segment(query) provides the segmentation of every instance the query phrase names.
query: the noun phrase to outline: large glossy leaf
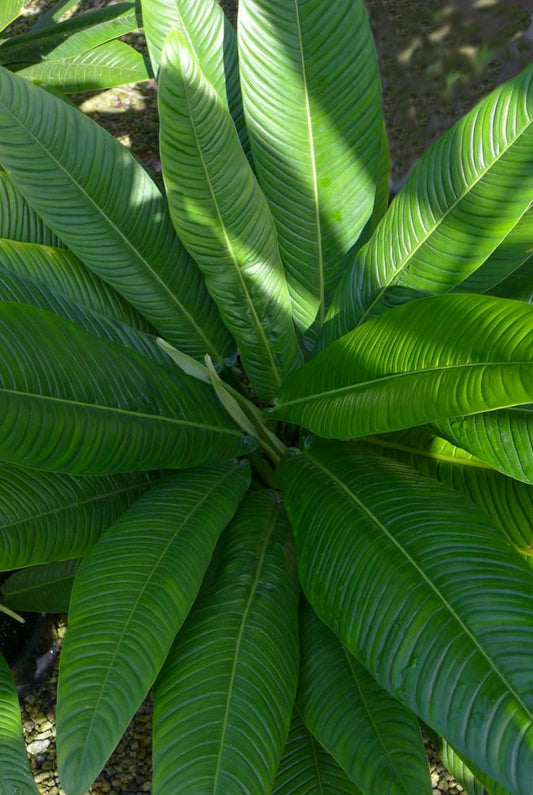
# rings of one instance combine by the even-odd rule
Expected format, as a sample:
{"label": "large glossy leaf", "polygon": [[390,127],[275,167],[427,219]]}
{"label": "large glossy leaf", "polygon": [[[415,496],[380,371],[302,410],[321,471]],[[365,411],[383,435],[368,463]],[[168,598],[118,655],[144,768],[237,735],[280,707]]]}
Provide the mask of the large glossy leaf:
{"label": "large glossy leaf", "polygon": [[[156,337],[145,333],[78,304],[66,296],[51,289],[41,282],[12,272],[3,268],[0,261],[0,300],[27,304],[47,310],[70,320],[86,331],[114,342],[118,342],[139,352],[162,365],[171,366],[171,359],[162,350],[156,341]],[[2,253],[0,240],[0,258]]]}
{"label": "large glossy leaf", "polygon": [[243,152],[231,117],[202,72],[196,56],[182,33],[174,30],[167,37],[159,81],[159,104],[161,119],[161,159],[172,219],[184,243],[203,271],[208,289],[217,303],[223,319],[237,341],[247,374],[257,391],[266,398],[275,394],[283,377],[301,360],[290,314],[290,301],[279,255],[276,233],[268,206]]}
{"label": "large glossy leaf", "polygon": [[89,475],[136,470],[194,466],[209,461],[226,460],[244,451],[242,435],[221,407],[209,386],[174,369],[163,367],[126,348],[83,331],[69,321],[42,310],[20,304],[0,303],[0,409],[3,421],[0,430],[0,459],[37,468]]}
{"label": "large glossy leaf", "polygon": [[200,64],[203,72],[223,103],[228,107],[244,150],[249,157],[249,142],[243,114],[238,65],[237,43],[235,30],[225,16],[217,0],[204,0],[200,3],[195,0],[141,0],[143,27],[154,72],[158,72],[161,61],[161,55],[165,38],[171,30],[176,29],[183,33]]}
{"label": "large glossy leaf", "polygon": [[533,514],[533,487],[501,474],[470,454],[439,437],[427,427],[368,439],[367,443],[377,451],[414,466],[421,472],[448,484],[484,509],[494,523],[502,529],[518,549],[529,554],[533,554],[533,527],[531,521]]}
{"label": "large glossy leaf", "polygon": [[[529,209],[502,242],[480,268],[454,289],[463,292],[485,292],[490,291],[494,294],[501,295],[501,282],[505,283],[507,279],[525,266],[527,262],[533,259],[533,209]],[[530,283],[533,282],[533,262],[530,271]]]}
{"label": "large glossy leaf", "polygon": [[60,295],[64,295],[74,303],[80,305],[144,331],[150,330],[151,326],[147,322],[139,313],[110,287],[90,271],[86,269],[74,254],[66,249],[47,244],[41,245],[31,241],[23,242],[12,240],[0,240],[0,267],[25,278],[44,283],[47,287]]}
{"label": "large glossy leaf", "polygon": [[308,728],[363,792],[369,795],[428,795],[431,790],[428,763],[416,717],[378,684],[360,662],[344,649],[337,638],[317,617],[308,603],[303,601],[300,618],[301,666],[297,703],[298,710]]}
{"label": "large glossy leaf", "polygon": [[2,587],[2,598],[5,604],[17,611],[58,613],[64,613],[68,611],[71,592],[75,574],[80,563],[78,559],[41,564],[20,570],[12,575]]}
{"label": "large glossy leaf", "polygon": [[335,761],[319,744],[306,728],[298,714],[294,713],[289,735],[282,759],[278,770],[272,795],[362,795],[361,791],[354,784]]}
{"label": "large glossy leaf", "polygon": [[20,708],[14,682],[10,671],[4,658],[0,655],[0,784],[2,791],[9,795],[38,795],[38,791],[31,774],[25,748]]}
{"label": "large glossy leaf", "polygon": [[0,572],[50,561],[73,558],[81,555],[94,544],[104,530],[136,500],[150,484],[149,478],[143,473],[81,478],[59,473],[44,472],[3,464],[0,468]]}
{"label": "large glossy leaf", "polygon": [[62,785],[69,795],[83,795],[106,761],[158,674],[174,638],[196,597],[219,535],[234,513],[249,483],[249,467],[236,464],[190,471],[172,476],[145,495],[107,531],[82,563],[75,578],[69,614],[69,627],[62,650],[58,689],[57,733],[58,739],[58,762]]}
{"label": "large glossy leaf", "polygon": [[332,344],[286,381],[281,392],[279,405],[272,412],[274,417],[301,424],[321,436],[342,438],[393,431],[434,421],[533,401],[533,307],[519,302],[485,296],[455,294],[428,298],[398,307],[372,319]]}
{"label": "large glossy leaf", "polygon": [[121,294],[152,322],[162,336],[185,352],[198,357],[208,353],[219,362],[232,351],[231,342],[205,289],[200,274],[174,233],[163,196],[144,168],[130,152],[88,117],[36,86],[0,68],[0,160],[17,187],[45,222],[86,265]]}
{"label": "large glossy leaf", "polygon": [[247,125],[259,180],[269,202],[277,229],[296,321],[305,330],[318,317],[319,325],[323,320],[327,302],[342,270],[344,256],[352,248],[373,210],[379,160],[382,120],[380,86],[375,49],[363,0],[320,0],[287,2],[283,0],[240,0],[238,32],[241,78]]}
{"label": "large glossy leaf", "polygon": [[295,534],[300,580],[312,607],[381,684],[469,758],[516,795],[530,793],[533,758],[533,693],[530,669],[532,649],[533,580],[528,566],[480,510],[451,490],[404,465],[358,450],[355,444],[321,442],[304,452],[282,458],[278,478]]}
{"label": "large glossy leaf", "polygon": [[294,553],[287,518],[275,492],[255,492],[249,496],[221,540],[218,572],[195,606],[183,630],[178,636],[158,680],[154,694],[153,789],[155,795],[186,795],[199,791],[222,795],[229,793],[249,793],[269,795],[288,732],[298,674],[298,644],[297,633],[298,591]]}
{"label": "large glossy leaf", "polygon": [[460,446],[501,472],[523,482],[533,485],[533,405],[523,405],[491,412],[441,421],[435,424],[436,431],[453,444]]}
{"label": "large glossy leaf", "polygon": [[15,241],[29,242],[52,246],[57,246],[61,245],[56,235],[46,227],[42,220],[30,207],[20,192],[16,189],[8,175],[0,170],[0,239],[8,238]]}
{"label": "large glossy leaf", "polygon": [[483,263],[504,239],[530,205],[533,188],[533,66],[514,79],[498,88],[479,104],[426,152],[410,175],[368,244],[357,255],[351,269],[340,284],[332,304],[325,340],[334,339],[389,305],[407,301],[422,294],[446,292],[465,279]]}
{"label": "large glossy leaf", "polygon": [[32,65],[18,71],[18,75],[56,88],[67,93],[79,92],[87,90],[100,90],[129,83],[141,82],[149,79],[146,62],[142,54],[122,41],[110,41],[86,52],[69,58],[57,57],[49,57],[40,63]]}
{"label": "large glossy leaf", "polygon": [[127,34],[138,27],[134,3],[125,2],[76,15],[63,22],[50,24],[43,29],[36,26],[28,32],[6,40],[0,48],[0,64],[6,64],[15,69],[26,63],[34,63],[49,58],[56,60],[79,55],[115,38]]}

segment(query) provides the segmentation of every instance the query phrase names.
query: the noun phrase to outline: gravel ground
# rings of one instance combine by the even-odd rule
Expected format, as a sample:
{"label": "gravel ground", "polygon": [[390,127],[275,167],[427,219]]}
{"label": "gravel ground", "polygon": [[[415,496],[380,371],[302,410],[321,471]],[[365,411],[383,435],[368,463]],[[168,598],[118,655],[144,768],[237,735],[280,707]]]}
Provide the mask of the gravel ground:
{"label": "gravel ground", "polygon": [[[55,698],[61,641],[65,631],[65,623],[61,620],[49,624],[49,630],[38,653],[41,666],[45,669],[38,682],[23,687],[21,694],[22,717],[29,759],[41,795],[65,795],[59,784],[56,760],[55,731]],[[126,733],[100,775],[89,791],[92,795],[139,795],[151,792],[151,697],[148,697],[136,714]],[[426,741],[426,746],[431,774],[432,795],[457,795],[464,791],[445,768],[431,744]],[[49,667],[44,666],[46,656],[49,658]]]}

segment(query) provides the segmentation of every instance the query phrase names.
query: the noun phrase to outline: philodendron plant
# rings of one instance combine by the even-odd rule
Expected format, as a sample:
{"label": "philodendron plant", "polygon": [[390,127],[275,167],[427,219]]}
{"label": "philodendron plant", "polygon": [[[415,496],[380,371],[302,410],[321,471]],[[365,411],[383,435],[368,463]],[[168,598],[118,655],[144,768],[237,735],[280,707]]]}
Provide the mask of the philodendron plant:
{"label": "philodendron plant", "polygon": [[[471,793],[530,795],[533,765],[533,579],[527,556],[533,552],[533,282],[531,278],[533,169],[533,67],[497,89],[426,152],[388,208],[388,162],[376,58],[366,12],[361,0],[240,0],[238,34],[214,0],[143,0],[143,22],[158,87],[164,196],[132,154],[80,112],[7,69],[0,70],[0,460],[0,570],[17,570],[3,590],[10,608],[68,612],[68,628],[61,657],[57,709],[58,765],[65,793],[82,795],[97,776],[147,693],[153,688],[153,792],[157,795],[305,794],[431,795],[420,725],[425,725]],[[16,699],[7,668],[0,669],[0,777],[8,792],[36,792],[25,760]]]}

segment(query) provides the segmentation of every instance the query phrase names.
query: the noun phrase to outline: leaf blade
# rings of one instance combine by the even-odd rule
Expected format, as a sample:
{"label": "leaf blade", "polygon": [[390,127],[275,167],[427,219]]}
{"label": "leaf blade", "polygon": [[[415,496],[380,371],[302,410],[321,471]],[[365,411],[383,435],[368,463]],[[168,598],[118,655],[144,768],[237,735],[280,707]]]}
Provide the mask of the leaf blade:
{"label": "leaf blade", "polygon": [[2,784],[7,791],[27,793],[31,795],[38,795],[38,791],[31,774],[25,748],[20,710],[17,694],[11,673],[4,658],[0,654],[0,768],[2,775]]}
{"label": "leaf blade", "polygon": [[377,60],[364,2],[344,0],[328,5],[321,0],[287,3],[282,0],[242,0],[240,4],[238,33],[242,89],[248,129],[259,181],[269,202],[276,226],[297,324],[304,332],[316,319],[321,326],[334,287],[342,271],[346,255],[356,242],[373,209],[382,120]]}
{"label": "leaf blade", "polygon": [[[59,676],[57,724],[60,775],[64,788],[73,795],[82,795],[101,769],[154,680],[168,653],[174,636],[185,618],[197,594],[220,532],[231,518],[249,483],[249,468],[240,464],[190,471],[168,478],[143,497],[107,531],[85,559],[76,576],[71,599],[68,633],[63,646]],[[143,654],[148,637],[151,654]]]}
{"label": "leaf blade", "polygon": [[40,63],[31,65],[18,71],[19,76],[54,87],[66,93],[82,92],[88,90],[104,89],[129,83],[143,82],[150,78],[142,54],[122,41],[109,41],[93,49],[67,59],[60,58],[54,59],[50,57]]}
{"label": "leaf blade", "polygon": [[455,294],[426,298],[400,306],[374,318],[330,345],[285,382],[272,416],[300,423],[321,436],[340,438],[362,436],[397,430],[453,417],[532,402],[533,386],[531,378],[533,314],[532,307],[519,302],[476,295]]}
{"label": "leaf blade", "polygon": [[337,638],[318,618],[308,603],[303,602],[300,616],[301,640],[301,669],[297,701],[298,711],[306,725],[322,745],[340,765],[362,792],[408,795],[427,795],[431,788],[428,765],[416,717],[378,685],[361,663],[343,648]]}
{"label": "leaf blade", "polygon": [[511,230],[530,205],[533,182],[531,143],[533,136],[533,69],[529,68],[516,78],[501,86],[480,103],[424,154],[393,202],[369,243],[358,254],[335,295],[324,335],[324,342],[331,341],[388,306],[427,294],[446,292],[461,282],[480,266]]}
{"label": "leaf blade", "polygon": [[175,370],[156,364],[132,350],[87,333],[65,319],[27,305],[0,302],[0,341],[4,352],[0,362],[0,403],[5,421],[0,429],[0,456],[4,460],[30,467],[89,475],[138,470],[193,466],[215,459],[226,460],[244,451],[242,435],[232,424],[207,385]]}
{"label": "leaf blade", "polygon": [[2,588],[2,597],[9,606],[16,610],[29,612],[68,613],[70,597],[75,574],[80,562],[78,558],[71,560],[41,564],[23,569],[11,575]]}
{"label": "leaf blade", "polygon": [[491,527],[482,513],[443,487],[399,464],[375,457],[348,444],[321,442],[304,453],[284,458],[277,473],[295,535],[299,564],[300,581],[317,614],[334,630],[346,647],[359,658],[381,685],[413,710],[481,768],[517,795],[526,795],[530,786],[533,731],[533,693],[527,668],[532,638],[527,605],[533,600],[533,587],[529,569],[496,529]]}
{"label": "leaf blade", "polygon": [[[173,30],[167,38],[160,75],[158,99],[161,117],[161,160],[172,219],[180,237],[204,274],[207,287],[217,304],[224,321],[235,337],[248,375],[258,393],[270,398],[279,386],[284,375],[296,366],[301,359],[290,314],[290,301],[278,249],[275,231],[268,207],[240,145],[235,127],[226,108],[222,106],[215,91],[202,73],[196,56],[182,33]],[[231,176],[228,180],[228,163],[231,163]]]}
{"label": "leaf blade", "polygon": [[83,478],[57,473],[49,473],[3,464],[0,468],[0,571],[7,571],[49,561],[55,561],[80,556],[96,541],[103,531],[147,489],[151,481],[145,473]]}
{"label": "leaf blade", "polygon": [[175,643],[156,686],[154,701],[154,792],[161,795],[192,792],[201,782],[206,791],[215,793],[238,792],[270,793],[288,730],[297,681],[298,652],[296,635],[298,594],[293,549],[288,535],[289,526],[278,498],[273,492],[257,492],[250,495],[223,536],[218,571],[212,584],[203,593]]}
{"label": "leaf blade", "polygon": [[335,761],[319,744],[305,726],[299,715],[295,711],[292,721],[288,739],[276,778],[275,784],[272,795],[361,795],[361,792]]}
{"label": "leaf blade", "polygon": [[[222,362],[231,352],[231,342],[206,291],[200,274],[174,233],[163,196],[155,184],[130,152],[89,118],[47,92],[4,69],[0,69],[0,159],[16,186],[46,223],[84,264],[109,284],[146,317],[175,346],[198,358],[210,352],[215,361]],[[85,157],[78,157],[77,140],[84,140]],[[42,183],[49,185],[46,194],[42,190]],[[71,131],[66,143],[64,129]],[[93,169],[93,162],[99,162],[100,169]]]}

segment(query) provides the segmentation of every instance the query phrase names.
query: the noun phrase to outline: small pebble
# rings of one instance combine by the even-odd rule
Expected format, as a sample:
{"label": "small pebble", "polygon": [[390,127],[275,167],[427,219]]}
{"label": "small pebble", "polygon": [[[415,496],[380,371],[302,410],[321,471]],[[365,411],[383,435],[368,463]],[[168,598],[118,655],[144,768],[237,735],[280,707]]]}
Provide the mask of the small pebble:
{"label": "small pebble", "polygon": [[27,744],[27,751],[29,755],[34,756],[38,754],[42,753],[49,747],[50,743],[50,739],[37,739]]}

